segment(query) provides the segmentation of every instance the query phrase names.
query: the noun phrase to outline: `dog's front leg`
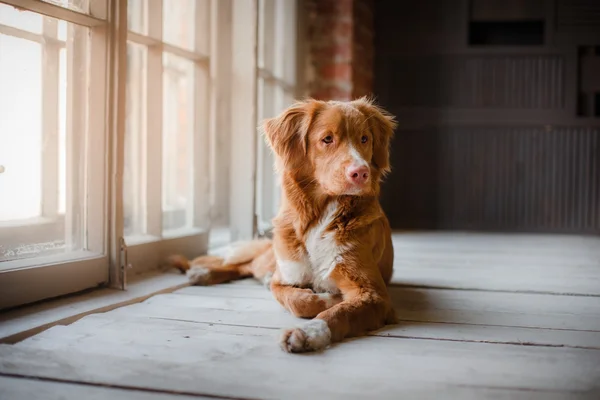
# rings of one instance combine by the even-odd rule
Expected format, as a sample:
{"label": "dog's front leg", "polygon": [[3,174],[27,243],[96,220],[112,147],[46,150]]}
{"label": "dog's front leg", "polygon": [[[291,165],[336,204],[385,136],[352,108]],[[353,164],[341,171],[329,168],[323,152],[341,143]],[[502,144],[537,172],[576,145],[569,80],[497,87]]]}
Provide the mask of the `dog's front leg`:
{"label": "dog's front leg", "polygon": [[282,282],[279,273],[275,273],[271,282],[270,288],[276,300],[285,308],[296,317],[305,318],[313,318],[341,301],[341,296],[328,293],[316,293],[312,290],[307,288],[301,288],[289,285]]}
{"label": "dog's front leg", "polygon": [[334,268],[330,276],[337,285],[341,292],[344,300],[338,304],[318,314],[316,318],[299,327],[285,330],[281,338],[281,346],[285,351],[295,353],[319,350],[326,347],[331,343],[340,341],[348,337],[363,335],[370,331],[378,329],[389,323],[395,323],[395,314],[384,282],[379,272],[375,266],[367,270],[354,268],[347,264],[340,264]]}

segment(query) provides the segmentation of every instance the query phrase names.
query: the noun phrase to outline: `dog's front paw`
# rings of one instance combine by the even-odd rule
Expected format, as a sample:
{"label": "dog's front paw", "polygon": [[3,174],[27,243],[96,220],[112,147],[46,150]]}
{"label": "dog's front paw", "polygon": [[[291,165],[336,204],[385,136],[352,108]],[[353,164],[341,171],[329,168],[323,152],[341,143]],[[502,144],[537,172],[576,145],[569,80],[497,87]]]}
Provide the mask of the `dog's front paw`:
{"label": "dog's front paw", "polygon": [[300,327],[285,330],[281,337],[280,344],[282,349],[289,353],[297,353],[314,351],[326,348],[331,342],[331,332],[325,321],[318,319],[314,319]]}

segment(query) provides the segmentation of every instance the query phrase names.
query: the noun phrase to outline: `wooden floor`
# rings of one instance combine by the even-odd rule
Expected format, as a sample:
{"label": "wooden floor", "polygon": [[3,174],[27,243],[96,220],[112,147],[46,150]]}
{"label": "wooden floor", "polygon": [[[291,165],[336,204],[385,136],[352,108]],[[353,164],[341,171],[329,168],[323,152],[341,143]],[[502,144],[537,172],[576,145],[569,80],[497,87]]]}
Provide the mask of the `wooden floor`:
{"label": "wooden floor", "polygon": [[261,285],[251,281],[211,287],[188,287],[169,294],[157,295],[144,302],[102,314],[90,315],[69,326],[57,326],[15,345],[0,346],[0,399],[178,399],[209,398],[330,399],[334,398],[387,399],[600,399],[600,239],[569,236],[454,234],[401,234],[395,236],[396,270],[391,291],[401,322],[365,337],[346,341],[317,354],[292,355],[282,352],[277,345],[278,330],[303,322],[287,314]]}

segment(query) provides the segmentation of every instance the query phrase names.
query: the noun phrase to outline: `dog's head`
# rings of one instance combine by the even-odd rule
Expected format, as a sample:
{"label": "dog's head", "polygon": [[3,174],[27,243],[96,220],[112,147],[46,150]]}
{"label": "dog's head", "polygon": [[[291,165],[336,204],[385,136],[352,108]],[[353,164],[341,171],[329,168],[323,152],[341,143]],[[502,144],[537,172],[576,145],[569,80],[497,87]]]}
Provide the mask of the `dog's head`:
{"label": "dog's head", "polygon": [[263,127],[267,139],[278,159],[278,168],[296,173],[302,180],[315,182],[324,194],[335,196],[344,195],[373,195],[378,191],[380,179],[390,171],[389,154],[389,146],[396,124],[393,117],[367,99],[362,98],[351,102],[343,102],[308,100],[293,105],[274,118],[266,120]]}

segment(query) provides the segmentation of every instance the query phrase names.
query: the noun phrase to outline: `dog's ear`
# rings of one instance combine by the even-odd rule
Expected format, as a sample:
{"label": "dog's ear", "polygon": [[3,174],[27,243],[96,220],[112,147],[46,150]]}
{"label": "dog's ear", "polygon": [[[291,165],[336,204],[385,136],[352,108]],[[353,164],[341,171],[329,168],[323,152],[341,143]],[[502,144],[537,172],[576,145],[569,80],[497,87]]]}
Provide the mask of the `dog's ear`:
{"label": "dog's ear", "polygon": [[374,104],[370,99],[364,97],[353,101],[354,106],[366,117],[366,121],[373,135],[373,155],[372,162],[381,172],[383,176],[389,173],[391,169],[389,158],[390,143],[397,125],[394,117],[381,108]]}
{"label": "dog's ear", "polygon": [[318,111],[322,102],[311,100],[295,103],[276,117],[263,121],[263,131],[269,145],[276,155],[280,157],[284,164],[285,168],[292,169],[298,168],[305,159],[308,151],[308,135],[312,122]]}

